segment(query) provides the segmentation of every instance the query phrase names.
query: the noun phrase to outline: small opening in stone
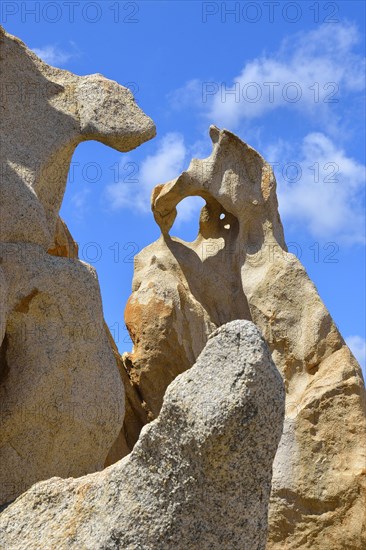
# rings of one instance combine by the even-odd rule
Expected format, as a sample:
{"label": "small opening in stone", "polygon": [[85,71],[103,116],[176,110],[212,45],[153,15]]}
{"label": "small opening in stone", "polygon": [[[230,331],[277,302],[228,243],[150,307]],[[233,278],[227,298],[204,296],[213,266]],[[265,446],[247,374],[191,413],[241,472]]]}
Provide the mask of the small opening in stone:
{"label": "small opening in stone", "polygon": [[201,210],[206,203],[202,197],[196,196],[189,196],[182,200],[177,206],[177,216],[172,227],[169,232],[171,236],[177,237],[187,242],[192,242],[197,238],[199,227],[199,219]]}

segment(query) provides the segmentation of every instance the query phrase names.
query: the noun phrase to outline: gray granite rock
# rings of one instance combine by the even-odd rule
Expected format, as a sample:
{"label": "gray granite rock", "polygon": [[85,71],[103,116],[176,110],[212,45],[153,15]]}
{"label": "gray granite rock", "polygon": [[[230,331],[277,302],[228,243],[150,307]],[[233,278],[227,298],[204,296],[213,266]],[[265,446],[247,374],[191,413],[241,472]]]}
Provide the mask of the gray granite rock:
{"label": "gray granite rock", "polygon": [[119,462],[100,472],[77,479],[53,478],[35,485],[6,509],[0,516],[0,535],[3,547],[9,550],[21,549],[34,550],[68,549],[181,550],[258,550],[266,548],[267,516],[273,461],[282,430],[284,411],[284,389],[282,379],[273,362],[264,339],[253,323],[241,320],[228,323],[213,333],[195,365],[175,379],[167,390],[159,417],[144,428],[132,453]]}
{"label": "gray granite rock", "polygon": [[46,249],[52,244],[58,216],[65,190],[71,159],[78,144],[88,140],[96,140],[123,152],[129,151],[155,136],[155,126],[152,120],[138,107],[130,90],[98,74],[79,76],[68,71],[53,67],[43,62],[17,38],[7,34],[0,25],[0,67],[1,79],[0,98],[1,106],[0,129],[0,166],[1,170],[0,187],[0,241],[38,243]]}
{"label": "gray granite rock", "polygon": [[104,327],[100,290],[95,269],[75,258],[60,258],[64,253],[55,241],[55,233],[60,226],[59,211],[63,199],[71,159],[77,145],[85,140],[96,140],[122,151],[129,151],[155,135],[155,124],[137,105],[130,90],[98,74],[81,76],[47,65],[18,39],[8,34],[0,27],[0,321],[0,504],[9,502],[36,482],[53,476],[76,477],[102,469],[109,451],[122,428],[124,409],[124,392],[113,351]]}

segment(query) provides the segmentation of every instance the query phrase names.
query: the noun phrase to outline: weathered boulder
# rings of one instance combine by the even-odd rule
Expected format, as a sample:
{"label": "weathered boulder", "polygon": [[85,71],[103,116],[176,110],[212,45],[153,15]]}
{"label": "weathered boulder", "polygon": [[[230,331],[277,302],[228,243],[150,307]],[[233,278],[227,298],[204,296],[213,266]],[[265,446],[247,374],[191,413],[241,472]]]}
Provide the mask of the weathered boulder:
{"label": "weathered boulder", "polygon": [[[156,187],[152,195],[152,206],[155,218],[162,231],[161,238],[136,256],[133,289],[124,317],[134,343],[133,351],[126,360],[131,378],[154,415],[158,414],[165,389],[177,373],[190,367],[213,329],[234,317],[252,319],[261,330],[271,348],[273,359],[284,377],[287,394],[287,404],[284,434],[275,460],[268,549],[361,549],[365,547],[366,526],[365,517],[366,432],[365,389],[361,371],[300,262],[293,254],[288,253],[278,212],[275,177],[271,168],[258,153],[229,131],[211,127],[212,153],[206,160],[192,159],[188,169],[173,181]],[[168,234],[177,214],[176,206],[184,197],[198,194],[207,201],[201,212],[197,239],[190,244]]]}
{"label": "weathered boulder", "polygon": [[[108,466],[112,464],[128,454],[137,441],[142,428],[148,421],[152,420],[143,401],[136,385],[133,384],[128,374],[128,370],[125,363],[125,359],[119,352],[112,335],[106,323],[104,321],[104,328],[108,337],[122,381],[125,395],[125,410],[122,428],[118,435],[109,452],[104,465]],[[65,222],[59,217],[57,221],[56,232],[53,245],[47,252],[52,255],[70,258],[78,258],[78,245],[74,240]]]}
{"label": "weathered boulder", "polygon": [[125,153],[155,136],[155,125],[136,104],[132,94],[128,89],[98,74],[81,76],[48,65],[41,60],[18,39],[9,35],[0,27],[1,114],[0,123],[0,157],[1,165],[0,194],[0,242],[14,242],[37,243],[46,250],[52,245],[58,215],[64,194],[71,159],[77,144],[89,140],[96,140]]}
{"label": "weathered boulder", "polygon": [[64,477],[82,475],[102,468],[107,455],[122,425],[124,409],[124,393],[114,356],[105,330],[98,280],[94,269],[80,261],[48,255],[37,245],[0,244],[0,255],[3,259],[3,270],[9,285],[7,297],[9,310],[6,326],[6,334],[2,344],[2,376],[0,388],[0,450],[1,464],[0,475],[1,501],[7,502],[26,490],[33,483],[57,474]]}
{"label": "weathered boulder", "polygon": [[[165,389],[174,378],[192,365],[205,345],[208,335],[218,327],[234,319],[251,319],[248,303],[242,287],[240,272],[241,268],[241,258],[236,249],[239,237],[239,225],[236,218],[221,206],[218,201],[207,192],[202,192],[207,202],[201,213],[198,238],[190,244],[172,237],[164,231],[159,240],[142,250],[135,258],[135,268],[132,288],[133,292],[127,303],[125,311],[125,321],[134,344],[133,353],[124,355],[132,382],[136,385],[149,410],[155,416],[159,413]],[[154,214],[161,227],[165,228],[166,219],[170,217],[169,223],[173,223],[176,213],[175,208],[162,216],[154,206]],[[153,193],[153,205],[165,191],[165,186],[158,186]]]}
{"label": "weathered boulder", "polygon": [[124,410],[124,393],[112,347],[104,327],[99,287],[95,270],[77,259],[77,248],[73,248],[66,229],[59,218],[59,211],[65,190],[70,161],[77,145],[84,140],[98,140],[121,151],[129,151],[155,135],[154,123],[137,106],[130,91],[98,74],[81,77],[45,64],[18,39],[9,35],[0,27],[1,116],[0,121],[0,461],[0,504],[12,500],[36,481],[54,476],[78,476],[101,469],[122,425]]}
{"label": "weathered boulder", "polygon": [[[106,331],[110,345],[112,349],[124,389],[125,399],[124,414],[123,423],[117,437],[109,451],[105,461],[104,466],[109,466],[128,454],[131,450],[137,441],[141,430],[143,426],[153,419],[139,393],[137,386],[133,384],[128,374],[128,369],[125,362],[125,354],[121,356],[115,343],[112,335],[106,323],[104,321],[104,330]],[[56,231],[53,244],[48,251],[49,254],[73,259],[78,258],[78,245],[74,240],[65,222],[59,216],[56,226]]]}
{"label": "weathered boulder", "polygon": [[0,515],[0,535],[2,543],[7,550],[22,548],[29,550],[74,549],[121,549],[198,550],[209,548],[213,550],[264,550],[266,542],[268,501],[270,492],[273,459],[282,430],[284,407],[284,391],[282,379],[271,359],[266,343],[253,323],[246,321],[235,321],[225,325],[212,335],[197,362],[189,371],[177,377],[167,390],[159,417],[143,429],[139,440],[130,455],[103,471],[80,478],[63,480],[56,478],[36,484]]}

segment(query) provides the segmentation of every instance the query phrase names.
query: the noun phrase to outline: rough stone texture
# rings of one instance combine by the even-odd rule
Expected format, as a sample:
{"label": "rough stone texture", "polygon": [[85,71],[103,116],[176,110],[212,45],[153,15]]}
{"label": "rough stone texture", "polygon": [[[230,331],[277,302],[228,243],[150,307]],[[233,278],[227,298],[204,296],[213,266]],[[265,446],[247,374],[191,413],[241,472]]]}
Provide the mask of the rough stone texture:
{"label": "rough stone texture", "polygon": [[[107,456],[104,466],[108,466],[116,462],[130,452],[137,441],[141,430],[143,426],[153,419],[139,393],[137,386],[133,384],[128,374],[128,369],[125,362],[125,357],[120,354],[106,323],[104,323],[104,328],[108,336],[108,339],[113,351],[120,376],[123,384],[125,396],[125,410],[122,428]],[[74,240],[67,226],[63,220],[59,217],[56,227],[56,233],[54,239],[54,244],[47,253],[57,256],[72,258],[78,258],[78,245]]]}
{"label": "rough stone texture", "polygon": [[[151,412],[155,417],[159,412],[165,390],[174,377],[192,365],[206,343],[208,334],[226,322],[237,319],[251,319],[248,303],[242,288],[240,273],[240,257],[236,251],[239,227],[237,219],[226,210],[208,192],[202,194],[207,203],[201,214],[199,235],[192,244],[171,237],[166,233],[157,241],[140,252],[135,258],[135,270],[133,282],[133,292],[125,309],[125,321],[134,344],[133,352],[124,356],[131,378]],[[153,203],[159,192],[164,193],[165,187],[158,186],[153,193]],[[164,219],[155,208],[154,213],[159,222]],[[173,224],[175,215],[170,212],[166,215]],[[224,215],[226,219],[220,219],[220,214]],[[226,226],[230,223],[230,231]]]}
{"label": "rough stone texture", "polygon": [[194,367],[177,378],[168,388],[159,417],[143,429],[139,440],[130,456],[103,471],[78,479],[63,480],[56,478],[36,484],[0,515],[0,533],[2,543],[7,550],[23,548],[28,550],[103,549],[205,550],[265,550],[268,500],[270,492],[273,459],[282,430],[284,407],[284,391],[282,379],[272,361],[266,343],[253,323],[246,321],[234,321],[222,327],[212,335]]}
{"label": "rough stone texture", "polygon": [[[8,307],[8,301],[7,297],[8,291],[8,287],[3,270],[0,264],[0,342],[2,342],[4,338],[5,334],[6,324],[7,311]],[[0,366],[0,380],[1,380],[3,364],[1,361]]]}
{"label": "rough stone texture", "polygon": [[72,258],[77,260],[79,252],[78,245],[74,240],[71,235],[65,222],[59,216],[56,222],[56,226],[53,243],[48,250],[48,254],[56,256]]}
{"label": "rough stone texture", "polygon": [[[211,156],[203,160],[193,159],[188,169],[175,180],[156,187],[152,195],[152,208],[163,235],[136,257],[133,290],[124,316],[134,343],[133,352],[125,360],[131,378],[154,415],[158,414],[164,390],[177,373],[190,367],[204,345],[211,330],[232,318],[251,318],[262,331],[271,349],[273,358],[284,377],[287,394],[285,431],[275,460],[268,550],[299,549],[361,549],[366,547],[366,481],[366,450],[365,389],[360,368],[340,334],[298,259],[287,251],[278,210],[275,179],[271,168],[258,153],[230,132],[211,127],[210,132],[214,147]],[[208,202],[201,212],[198,237],[192,244],[169,236],[176,214],[176,206],[184,197],[197,194]]]}
{"label": "rough stone texture", "polygon": [[9,35],[0,27],[1,115],[0,120],[0,461],[0,504],[13,499],[36,481],[54,476],[77,476],[101,469],[122,425],[124,408],[124,393],[115,358],[104,327],[99,287],[95,271],[91,267],[77,259],[77,250],[68,239],[68,234],[58,215],[65,189],[71,157],[77,145],[84,140],[98,140],[121,151],[128,151],[154,136],[154,124],[137,106],[130,91],[98,74],[81,77],[45,64],[19,40]]}
{"label": "rough stone texture", "polygon": [[123,389],[113,353],[105,330],[98,282],[94,269],[82,262],[48,255],[37,245],[22,245],[18,251],[13,244],[0,244],[0,251],[5,279],[9,282],[8,297],[9,313],[7,319],[6,334],[1,347],[3,364],[0,391],[1,414],[0,421],[1,458],[0,483],[2,502],[7,502],[22,492],[35,482],[57,474],[61,476],[79,476],[102,468],[108,452],[122,425],[124,408]]}
{"label": "rough stone texture", "polygon": [[136,387],[132,382],[128,374],[124,359],[120,354],[111,334],[107,326],[104,327],[107,331],[124,388],[125,396],[125,411],[122,429],[108,454],[105,464],[105,466],[109,466],[130,453],[138,439],[142,428],[152,419]]}
{"label": "rough stone texture", "polygon": [[42,61],[19,40],[7,34],[1,27],[0,34],[1,106],[0,147],[2,175],[0,182],[0,242],[27,242],[40,244],[46,251],[52,243],[56,224],[65,189],[71,159],[77,145],[83,141],[96,140],[124,152],[132,149],[156,135],[153,121],[139,109],[130,91],[99,74],[80,77],[69,72],[49,66]]}

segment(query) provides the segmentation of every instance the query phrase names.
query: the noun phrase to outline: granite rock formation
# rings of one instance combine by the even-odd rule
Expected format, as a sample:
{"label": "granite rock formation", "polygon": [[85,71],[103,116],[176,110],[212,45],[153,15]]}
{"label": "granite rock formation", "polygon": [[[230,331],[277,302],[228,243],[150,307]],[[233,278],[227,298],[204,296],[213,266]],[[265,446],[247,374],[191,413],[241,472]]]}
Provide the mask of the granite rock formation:
{"label": "granite rock formation", "polygon": [[122,151],[129,151],[155,135],[154,123],[137,106],[130,91],[98,74],[81,77],[45,64],[18,39],[9,35],[0,27],[1,114],[0,121],[0,388],[0,503],[12,500],[35,482],[53,476],[80,476],[102,468],[108,453],[120,430],[124,412],[124,394],[113,351],[105,331],[99,287],[95,270],[77,259],[77,252],[63,249],[66,230],[58,216],[65,189],[70,162],[76,146],[84,140],[96,140]]}
{"label": "granite rock formation", "polygon": [[266,542],[268,502],[270,493],[273,459],[282,431],[284,408],[284,391],[282,379],[272,360],[266,343],[253,323],[246,321],[234,321],[223,326],[211,335],[195,366],[178,377],[167,390],[159,417],[144,428],[131,454],[103,471],[77,479],[52,479],[36,484],[0,515],[0,540],[7,550],[22,548],[29,550],[103,549],[121,549],[198,550],[209,548],[213,550],[264,550]]}
{"label": "granite rock formation", "polygon": [[[134,343],[133,351],[124,358],[131,378],[153,416],[158,414],[166,387],[178,373],[190,367],[205,344],[210,333],[223,323],[235,318],[250,319],[260,328],[272,351],[272,356],[284,379],[287,392],[285,430],[275,459],[268,550],[333,548],[361,550],[366,545],[366,450],[365,389],[360,368],[344,341],[299,260],[287,251],[278,210],[275,178],[271,168],[258,153],[230,132],[212,126],[210,130],[213,147],[212,155],[204,160],[193,159],[188,169],[174,180],[156,187],[152,195],[152,210],[163,235],[136,256],[133,291],[126,308],[125,319]],[[197,239],[190,244],[168,234],[177,213],[176,206],[185,196],[200,196],[207,201],[201,212]]]}
{"label": "granite rock formation", "polygon": [[[125,354],[121,356],[111,333],[106,323],[104,321],[104,328],[108,336],[108,339],[113,352],[120,376],[124,387],[125,399],[124,415],[122,427],[118,435],[109,452],[104,465],[109,466],[128,454],[137,441],[141,430],[143,426],[153,419],[149,413],[139,393],[137,388],[132,382],[128,374],[128,370],[125,361]],[[65,222],[59,216],[56,226],[56,231],[53,244],[48,251],[49,254],[73,259],[78,258],[78,245],[74,240]]]}
{"label": "granite rock formation", "polygon": [[[283,386],[274,362],[281,371],[287,395],[284,429],[274,462],[267,550],[361,550],[366,547],[366,398],[361,371],[298,259],[287,251],[276,198],[276,182],[271,168],[258,153],[229,131],[210,128],[213,150],[209,158],[193,161],[183,175],[153,190],[152,209],[162,237],[137,255],[132,293],[124,317],[134,343],[133,351],[120,357],[103,319],[100,292],[95,270],[78,259],[77,247],[59,215],[72,154],[80,141],[97,140],[120,151],[129,151],[155,135],[154,123],[138,108],[130,91],[98,74],[81,77],[45,64],[21,42],[0,28],[1,115],[0,128],[0,505],[27,491],[0,515],[1,544],[6,548],[92,548],[265,549],[272,462],[282,430]],[[180,200],[197,194],[207,202],[201,212],[197,239],[190,244],[169,235]],[[85,476],[77,479],[53,479],[29,485],[52,476]],[[269,346],[270,354],[255,325],[260,329]]]}

